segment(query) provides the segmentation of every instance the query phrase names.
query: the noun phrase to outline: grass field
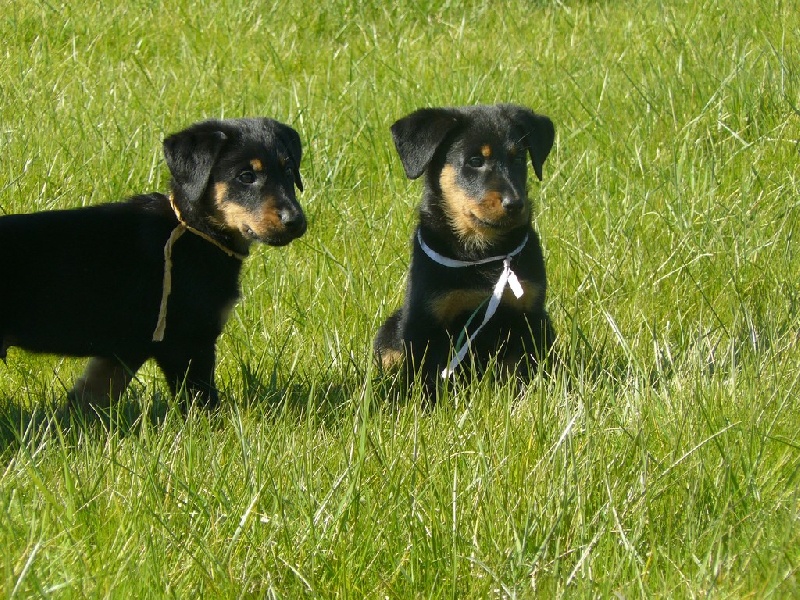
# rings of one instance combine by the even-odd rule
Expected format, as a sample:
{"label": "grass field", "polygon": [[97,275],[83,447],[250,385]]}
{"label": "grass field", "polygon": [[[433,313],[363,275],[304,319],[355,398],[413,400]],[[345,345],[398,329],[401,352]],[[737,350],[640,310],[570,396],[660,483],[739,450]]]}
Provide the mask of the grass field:
{"label": "grass field", "polygon": [[[219,0],[46,2],[5,0],[0,23],[0,214],[100,203],[168,185],[160,147],[163,136],[204,117],[271,116],[294,125],[305,143],[303,203],[310,221],[307,236],[283,249],[257,248],[243,271],[243,298],[220,340],[218,379],[226,400],[220,413],[179,415],[155,366],[148,365],[108,417],[70,421],[57,409],[83,361],[11,351],[0,371],[0,585],[3,597],[530,598],[777,598],[800,597],[800,251],[800,10],[785,0],[568,1],[300,0],[294,3]],[[369,345],[379,323],[401,300],[420,183],[405,180],[388,131],[393,121],[420,106],[503,102],[522,103],[553,118],[558,136],[541,184],[531,176],[537,228],[543,240],[550,284],[549,306],[568,368],[520,393],[487,380],[477,382],[429,413],[391,389],[372,369]]]}

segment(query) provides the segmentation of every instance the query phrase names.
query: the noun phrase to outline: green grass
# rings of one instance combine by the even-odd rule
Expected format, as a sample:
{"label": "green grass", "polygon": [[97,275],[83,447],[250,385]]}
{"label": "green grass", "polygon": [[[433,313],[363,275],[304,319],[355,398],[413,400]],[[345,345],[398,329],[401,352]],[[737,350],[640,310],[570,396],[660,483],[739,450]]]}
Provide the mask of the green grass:
{"label": "green grass", "polygon": [[[4,597],[337,597],[341,598],[800,597],[800,315],[800,167],[800,14],[790,2],[743,0],[600,2],[301,0],[292,4],[220,0],[43,3],[32,0],[6,0],[0,22],[0,214],[104,202],[168,184],[159,144],[165,135],[201,118],[268,115],[292,124],[303,137],[308,235],[284,249],[258,248],[244,269],[242,300],[219,342],[219,382],[226,399],[220,414],[179,415],[156,368],[147,364],[120,405],[103,419],[69,420],[57,409],[83,362],[11,350],[0,374],[0,585]],[[551,309],[568,369],[521,392],[480,380],[430,413],[388,388],[372,369],[369,344],[379,323],[400,301],[420,183],[406,181],[388,134],[390,123],[419,106],[519,102],[553,118],[558,141],[545,166],[545,181],[530,183],[547,261]]]}

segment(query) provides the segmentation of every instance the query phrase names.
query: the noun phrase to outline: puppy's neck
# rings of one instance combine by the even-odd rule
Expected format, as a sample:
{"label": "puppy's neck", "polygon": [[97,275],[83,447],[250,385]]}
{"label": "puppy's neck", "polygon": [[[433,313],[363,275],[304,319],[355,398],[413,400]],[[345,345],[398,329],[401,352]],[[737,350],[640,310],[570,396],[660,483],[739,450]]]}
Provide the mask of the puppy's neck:
{"label": "puppy's neck", "polygon": [[519,245],[532,228],[529,223],[492,236],[465,236],[455,228],[450,218],[442,206],[441,200],[429,191],[425,196],[419,210],[419,228],[423,238],[429,246],[442,255],[458,260],[467,261],[480,260],[487,257],[507,254]]}
{"label": "puppy's neck", "polygon": [[177,227],[183,227],[214,245],[230,256],[243,261],[249,254],[250,241],[245,239],[241,236],[232,236],[226,235],[211,225],[205,223],[203,219],[196,218],[195,214],[190,205],[188,208],[186,202],[182,202],[174,189],[167,197],[170,207],[178,222]]}

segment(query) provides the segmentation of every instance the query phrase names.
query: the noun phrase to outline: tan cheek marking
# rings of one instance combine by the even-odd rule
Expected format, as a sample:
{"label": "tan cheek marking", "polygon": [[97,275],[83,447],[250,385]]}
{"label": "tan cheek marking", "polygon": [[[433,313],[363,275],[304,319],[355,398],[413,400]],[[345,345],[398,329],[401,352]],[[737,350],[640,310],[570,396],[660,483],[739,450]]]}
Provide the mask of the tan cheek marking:
{"label": "tan cheek marking", "polygon": [[241,231],[245,225],[248,225],[252,217],[249,212],[243,207],[237,204],[223,200],[221,201],[218,200],[216,204],[217,212],[219,216],[219,220],[224,227],[232,230]]}
{"label": "tan cheek marking", "polygon": [[443,208],[453,230],[462,242],[477,242],[477,245],[483,245],[483,238],[470,217],[470,205],[476,204],[455,181],[456,177],[455,168],[451,165],[445,165],[440,175],[440,183],[443,199]]}
{"label": "tan cheek marking", "polygon": [[490,145],[483,145],[481,148],[481,152],[482,156],[486,158],[490,158],[492,155],[492,149]]}
{"label": "tan cheek marking", "polygon": [[283,231],[284,225],[276,209],[274,199],[267,197],[256,211],[251,211],[241,205],[226,200],[227,187],[223,182],[215,185],[215,197],[217,216],[214,220],[221,223],[223,227],[233,230],[241,231],[248,227],[256,235],[263,238],[275,233]]}
{"label": "tan cheek marking", "polygon": [[238,204],[227,200],[228,190],[228,185],[222,181],[214,185],[214,198],[217,211],[217,216],[213,219],[225,228],[241,232],[245,227],[249,227],[257,236],[264,237],[273,232],[283,230],[283,224],[275,208],[275,201],[271,198],[266,198],[258,211],[252,212]]}
{"label": "tan cheek marking", "polygon": [[[440,186],[442,190],[445,212],[455,233],[465,245],[481,248],[488,246],[496,240],[501,234],[500,232],[481,227],[472,220],[472,214],[487,221],[496,219],[490,212],[484,212],[479,203],[468,195],[456,182],[456,175],[455,168],[451,165],[445,165],[440,175]],[[502,201],[498,193],[496,202],[499,206]]]}
{"label": "tan cheek marking", "polygon": [[219,182],[214,185],[214,199],[216,204],[221,204],[225,201],[227,197],[228,185],[223,182]]}
{"label": "tan cheek marking", "polygon": [[253,168],[255,171],[259,171],[263,170],[263,163],[258,159],[251,159],[250,164]]}

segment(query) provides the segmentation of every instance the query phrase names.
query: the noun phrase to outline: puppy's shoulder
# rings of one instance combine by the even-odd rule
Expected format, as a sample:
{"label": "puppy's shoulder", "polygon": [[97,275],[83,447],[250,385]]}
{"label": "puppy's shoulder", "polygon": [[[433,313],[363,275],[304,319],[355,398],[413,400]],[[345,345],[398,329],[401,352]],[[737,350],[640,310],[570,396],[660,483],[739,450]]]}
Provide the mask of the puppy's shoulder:
{"label": "puppy's shoulder", "polygon": [[[121,205],[132,211],[159,216],[175,218],[174,212],[166,195],[158,192],[152,192],[154,193],[136,195],[128,198],[121,203],[116,204]],[[113,204],[107,206],[114,206]]]}

